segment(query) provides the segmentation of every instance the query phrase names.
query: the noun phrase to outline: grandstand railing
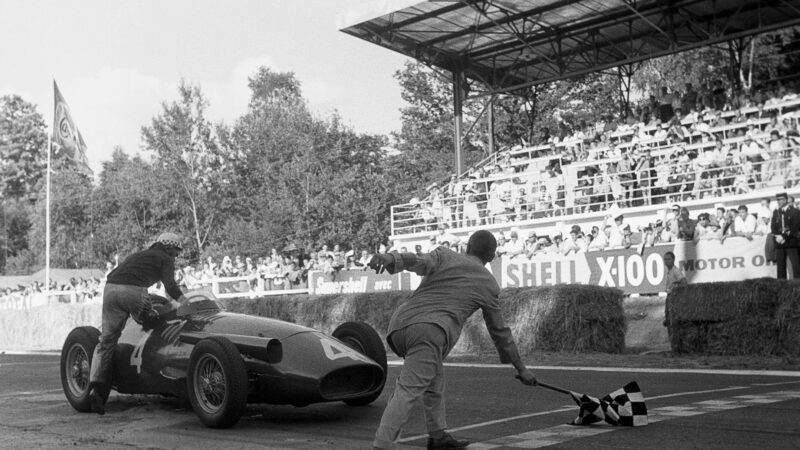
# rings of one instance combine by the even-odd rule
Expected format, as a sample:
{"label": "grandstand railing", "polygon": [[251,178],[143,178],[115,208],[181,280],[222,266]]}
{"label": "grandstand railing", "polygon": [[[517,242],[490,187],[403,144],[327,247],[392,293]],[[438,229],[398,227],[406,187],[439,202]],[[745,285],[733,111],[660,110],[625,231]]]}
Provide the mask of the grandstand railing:
{"label": "grandstand railing", "polygon": [[[448,228],[462,228],[499,223],[516,222],[555,216],[569,216],[591,211],[604,211],[617,202],[622,208],[635,202],[644,205],[674,203],[694,199],[741,194],[763,187],[792,187],[800,185],[800,160],[785,154],[800,150],[798,146],[784,148],[784,154],[759,163],[741,161],[721,167],[707,167],[696,170],[682,170],[680,174],[693,176],[693,180],[670,183],[666,179],[664,170],[653,167],[646,172],[634,170],[612,174],[604,173],[594,166],[615,162],[620,158],[574,163],[571,169],[580,171],[597,170],[603,183],[599,186],[566,185],[564,176],[546,179],[539,173],[521,173],[501,174],[472,181],[473,185],[481,184],[479,192],[432,199],[419,203],[392,206],[392,234],[398,235],[432,231],[445,224]],[[501,193],[492,190],[500,181],[511,184]],[[612,181],[613,176],[631,178],[623,184]],[[520,187],[525,188],[525,195],[517,194]],[[755,179],[755,187],[749,184],[750,177]],[[680,170],[693,162],[684,162]],[[468,201],[474,196],[475,202]],[[471,202],[477,207],[468,206]],[[662,153],[671,149],[663,149]]]}

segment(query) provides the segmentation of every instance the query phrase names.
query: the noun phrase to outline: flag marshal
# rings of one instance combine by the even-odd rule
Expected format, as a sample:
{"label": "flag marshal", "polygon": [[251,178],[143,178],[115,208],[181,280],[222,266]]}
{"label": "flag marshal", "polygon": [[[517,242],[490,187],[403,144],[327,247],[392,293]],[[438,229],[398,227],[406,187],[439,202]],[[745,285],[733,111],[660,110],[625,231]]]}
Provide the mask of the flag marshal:
{"label": "flag marshal", "polygon": [[53,136],[53,142],[57,144],[57,152],[63,152],[62,156],[74,163],[78,169],[90,175],[92,174],[86,154],[86,145],[72,118],[69,107],[60,92],[54,79],[54,94],[55,98],[54,113]]}

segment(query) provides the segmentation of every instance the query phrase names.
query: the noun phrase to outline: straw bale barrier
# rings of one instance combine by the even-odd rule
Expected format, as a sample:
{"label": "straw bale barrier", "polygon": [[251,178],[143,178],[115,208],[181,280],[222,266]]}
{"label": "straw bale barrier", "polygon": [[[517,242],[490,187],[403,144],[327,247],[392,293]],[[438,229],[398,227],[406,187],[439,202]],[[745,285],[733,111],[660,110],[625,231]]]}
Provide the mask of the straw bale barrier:
{"label": "straw bale barrier", "polygon": [[[526,354],[535,350],[552,351],[621,353],[625,348],[625,319],[622,305],[623,293],[615,289],[578,285],[566,285],[551,287],[505,289],[500,293],[504,318],[512,330],[521,353]],[[250,299],[233,299],[225,301],[227,310],[276,318],[330,332],[341,323],[352,320],[365,321],[371,325],[385,338],[391,314],[412,292],[394,292],[311,296],[299,295]],[[477,354],[495,351],[480,311],[468,320],[457,345],[453,350],[453,354]]]}
{"label": "straw bale barrier", "polygon": [[763,278],[736,282],[720,282],[686,285],[675,288],[667,298],[665,315],[672,349],[675,353],[695,353],[719,355],[800,355],[800,282]]}

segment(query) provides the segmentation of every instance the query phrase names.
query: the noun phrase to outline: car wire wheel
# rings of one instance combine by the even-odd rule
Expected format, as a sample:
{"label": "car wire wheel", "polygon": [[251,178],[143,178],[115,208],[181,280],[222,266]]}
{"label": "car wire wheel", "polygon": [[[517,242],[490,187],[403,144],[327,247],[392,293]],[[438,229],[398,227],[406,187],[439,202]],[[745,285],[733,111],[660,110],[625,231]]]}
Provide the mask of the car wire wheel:
{"label": "car wire wheel", "polygon": [[197,343],[191,353],[187,381],[188,397],[193,409],[202,423],[211,428],[227,428],[237,423],[245,411],[248,395],[249,387],[245,363],[238,349],[230,340],[220,336],[215,336],[204,339]]}
{"label": "car wire wheel", "polygon": [[82,344],[78,343],[74,343],[69,349],[67,353],[66,369],[67,371],[67,386],[73,396],[79,397],[85,394],[89,386],[90,368],[90,360],[86,350]]}
{"label": "car wire wheel", "polygon": [[94,350],[98,343],[100,331],[93,327],[84,326],[73,329],[67,337],[62,348],[60,362],[60,373],[62,388],[67,399],[73,408],[80,412],[91,412],[89,397],[89,391],[91,366]]}
{"label": "car wire wheel", "polygon": [[194,375],[195,390],[198,395],[199,406],[205,411],[211,414],[217,413],[223,405],[227,394],[226,379],[220,362],[214,355],[206,354],[200,358],[197,365],[197,369]]}

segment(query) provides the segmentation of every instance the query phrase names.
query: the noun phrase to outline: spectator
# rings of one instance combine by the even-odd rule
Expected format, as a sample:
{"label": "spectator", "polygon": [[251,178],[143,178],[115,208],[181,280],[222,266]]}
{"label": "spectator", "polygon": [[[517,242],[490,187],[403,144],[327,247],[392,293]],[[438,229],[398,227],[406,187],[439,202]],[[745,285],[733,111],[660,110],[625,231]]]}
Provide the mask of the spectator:
{"label": "spectator", "polygon": [[800,210],[789,206],[787,193],[784,192],[777,194],[778,207],[773,213],[771,220],[771,231],[775,240],[775,249],[777,268],[777,279],[787,279],[787,259],[790,263],[792,268],[792,278],[796,279],[800,278],[800,257],[798,254],[798,237],[800,234]]}
{"label": "spectator", "polygon": [[[608,238],[608,247],[614,248],[623,246],[623,240],[624,216],[620,212],[606,217],[605,225],[609,227]],[[613,221],[608,221],[613,218]]]}
{"label": "spectator", "polygon": [[343,252],[339,244],[334,244],[333,250],[330,254],[333,259],[332,265],[333,269],[337,271],[341,270],[345,267],[346,259],[345,252]]}
{"label": "spectator", "polygon": [[[746,205],[740,205],[738,208],[738,215],[734,220],[733,231],[729,236],[738,236],[747,238],[748,240],[752,240],[752,237],[756,230],[757,224],[756,217],[750,214]],[[724,242],[724,240],[727,236],[723,236],[721,240]]]}
{"label": "spectator", "polygon": [[675,286],[687,284],[687,280],[685,274],[681,268],[675,265],[675,256],[673,252],[669,251],[664,254],[663,259],[666,270],[665,277],[665,289],[667,293],[670,293]]}
{"label": "spectator", "polygon": [[361,251],[361,255],[360,257],[356,263],[357,266],[362,268],[363,270],[367,270],[367,265],[373,256],[369,254],[367,250],[363,250]]}
{"label": "spectator", "polygon": [[591,239],[588,244],[587,251],[598,251],[603,250],[608,247],[609,243],[608,237],[604,230],[600,230],[598,226],[593,226],[590,233]]}
{"label": "spectator", "polygon": [[701,240],[715,240],[721,238],[721,230],[717,227],[711,224],[709,214],[707,213],[702,213],[698,216],[698,220],[695,228],[693,240],[696,245]]}
{"label": "spectator", "polygon": [[694,237],[696,222],[689,217],[689,212],[687,208],[683,207],[680,210],[680,214],[677,220],[677,240],[687,241],[691,241]]}
{"label": "spectator", "polygon": [[587,250],[588,244],[586,239],[579,225],[573,225],[571,228],[570,235],[569,239],[564,243],[563,250],[563,255],[568,255],[570,252],[575,253],[582,253]]}
{"label": "spectator", "polygon": [[463,218],[465,227],[473,227],[479,225],[480,221],[480,214],[478,206],[475,195],[470,194],[466,198],[463,204]]}
{"label": "spectator", "polygon": [[510,239],[504,244],[505,252],[505,256],[514,259],[519,259],[526,256],[525,251],[525,243],[518,238],[518,232],[513,230],[510,233]]}

